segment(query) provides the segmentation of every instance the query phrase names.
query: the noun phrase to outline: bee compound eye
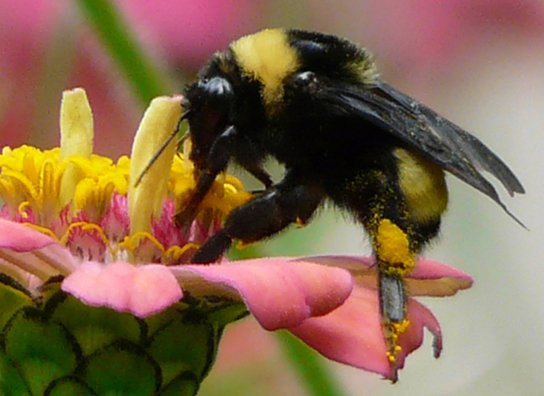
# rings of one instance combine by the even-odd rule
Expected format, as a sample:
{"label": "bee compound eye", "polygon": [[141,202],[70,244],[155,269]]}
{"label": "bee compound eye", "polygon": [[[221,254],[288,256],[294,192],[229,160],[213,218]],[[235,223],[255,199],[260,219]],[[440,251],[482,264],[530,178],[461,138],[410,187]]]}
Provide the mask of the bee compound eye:
{"label": "bee compound eye", "polygon": [[310,71],[306,71],[304,72],[298,73],[295,77],[295,81],[299,84],[303,85],[307,85],[316,82],[317,79],[315,73]]}
{"label": "bee compound eye", "polygon": [[225,78],[219,77],[213,77],[211,78],[204,78],[200,80],[197,85],[199,90],[204,96],[208,97],[229,97],[233,95],[232,85]]}
{"label": "bee compound eye", "polygon": [[303,71],[305,72],[298,73],[293,77],[293,81],[294,85],[297,89],[312,92],[316,89],[317,85],[317,77],[315,73],[311,71]]}

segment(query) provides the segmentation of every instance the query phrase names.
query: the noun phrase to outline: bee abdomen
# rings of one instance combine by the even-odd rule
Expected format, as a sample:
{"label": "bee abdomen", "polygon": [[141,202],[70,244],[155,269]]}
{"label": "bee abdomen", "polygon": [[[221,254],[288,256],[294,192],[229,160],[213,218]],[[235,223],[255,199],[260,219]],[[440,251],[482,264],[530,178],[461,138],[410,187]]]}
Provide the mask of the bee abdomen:
{"label": "bee abdomen", "polygon": [[438,166],[420,155],[402,148],[396,148],[393,153],[397,160],[398,174],[398,183],[405,200],[408,217],[416,223],[423,225],[439,221],[442,214],[447,209],[448,197],[448,193],[446,184],[444,171]]}

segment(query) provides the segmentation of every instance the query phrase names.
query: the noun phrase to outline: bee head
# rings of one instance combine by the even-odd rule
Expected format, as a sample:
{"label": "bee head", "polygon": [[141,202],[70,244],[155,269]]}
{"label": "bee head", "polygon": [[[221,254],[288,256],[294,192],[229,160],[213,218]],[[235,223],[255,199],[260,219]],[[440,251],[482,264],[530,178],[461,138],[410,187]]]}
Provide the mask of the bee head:
{"label": "bee head", "polygon": [[225,77],[219,76],[207,77],[203,76],[189,86],[186,93],[187,107],[190,112],[188,116],[192,146],[190,157],[198,170],[202,168],[213,143],[229,124],[234,103],[234,92],[231,84]]}

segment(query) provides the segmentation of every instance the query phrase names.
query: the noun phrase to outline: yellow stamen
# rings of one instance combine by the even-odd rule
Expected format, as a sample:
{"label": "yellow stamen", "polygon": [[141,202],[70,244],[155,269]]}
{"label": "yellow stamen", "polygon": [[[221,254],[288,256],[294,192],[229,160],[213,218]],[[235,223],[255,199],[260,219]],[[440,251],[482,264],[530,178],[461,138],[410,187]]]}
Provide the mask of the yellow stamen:
{"label": "yellow stamen", "polygon": [[183,246],[179,246],[175,245],[168,248],[164,254],[165,262],[178,262],[181,257],[185,253],[190,250],[197,250],[201,245],[194,243],[188,243]]}
{"label": "yellow stamen", "polygon": [[29,217],[27,212],[26,210],[30,208],[30,205],[28,201],[23,201],[18,207],[18,212],[24,220],[25,219]]}
{"label": "yellow stamen", "polygon": [[68,228],[60,240],[61,244],[65,245],[70,237],[71,233],[77,228],[81,229],[81,230],[86,232],[91,231],[95,231],[105,246],[111,251],[110,247],[109,240],[102,229],[99,225],[87,222],[82,221],[76,222],[69,224]]}
{"label": "yellow stamen", "polygon": [[54,239],[54,240],[59,241],[59,240],[52,230],[51,230],[48,228],[34,224],[28,223],[21,223],[28,227],[47,235]]}
{"label": "yellow stamen", "polygon": [[119,247],[123,248],[131,252],[135,251],[143,242],[145,240],[150,241],[160,251],[162,255],[164,255],[165,249],[161,242],[149,232],[145,232],[141,231],[130,235],[126,237],[119,245]]}
{"label": "yellow stamen", "polygon": [[10,179],[11,183],[10,188],[6,188],[10,193],[24,197],[28,200],[29,203],[33,203],[36,205],[39,199],[38,193],[36,188],[34,182],[31,180],[23,173],[4,168],[2,171],[2,175],[7,179],[4,180]]}

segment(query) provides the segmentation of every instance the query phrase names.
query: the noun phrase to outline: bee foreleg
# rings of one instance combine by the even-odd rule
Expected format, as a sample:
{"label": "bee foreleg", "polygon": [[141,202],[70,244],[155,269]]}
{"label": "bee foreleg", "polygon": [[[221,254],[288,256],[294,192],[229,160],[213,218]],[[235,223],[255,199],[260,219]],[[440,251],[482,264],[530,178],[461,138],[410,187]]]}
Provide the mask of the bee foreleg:
{"label": "bee foreleg", "polygon": [[196,185],[189,201],[181,211],[175,215],[175,221],[178,226],[186,226],[193,220],[199,205],[206,195],[211,187],[217,175],[221,172],[225,170],[228,165],[231,155],[233,143],[238,135],[234,126],[229,126],[214,142],[211,148],[202,168],[195,171],[196,179]]}
{"label": "bee foreleg", "polygon": [[236,160],[241,166],[263,184],[267,190],[273,183],[272,179],[268,172],[262,167],[262,160],[266,156],[251,139],[251,138],[245,135],[240,137],[238,140],[235,154]]}
{"label": "bee foreleg", "polygon": [[300,180],[296,180],[288,175],[281,182],[246,204],[233,211],[228,217],[222,230],[208,240],[197,252],[191,261],[198,263],[209,263],[217,260],[230,245],[233,239],[239,240],[243,243],[251,243],[272,236],[285,228],[293,222],[307,222],[324,198],[324,194],[320,188],[314,185],[302,184]]}

